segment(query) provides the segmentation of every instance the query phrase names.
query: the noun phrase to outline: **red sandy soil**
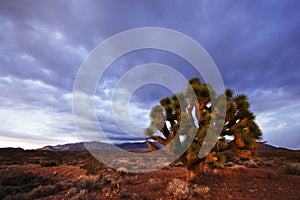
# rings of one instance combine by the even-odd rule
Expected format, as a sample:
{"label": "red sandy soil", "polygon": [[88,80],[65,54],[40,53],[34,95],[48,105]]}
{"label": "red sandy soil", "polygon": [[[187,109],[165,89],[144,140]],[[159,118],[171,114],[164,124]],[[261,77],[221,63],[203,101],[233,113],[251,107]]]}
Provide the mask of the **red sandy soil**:
{"label": "red sandy soil", "polygon": [[[7,199],[25,199],[31,196],[19,195],[22,193],[32,194],[33,189],[38,187],[40,182],[41,194],[44,186],[61,184],[58,190],[51,192],[48,195],[32,196],[36,199],[140,199],[179,199],[167,189],[172,180],[178,179],[184,182],[188,182],[186,179],[187,170],[182,167],[170,167],[157,171],[141,174],[130,174],[117,172],[100,164],[96,166],[97,171],[96,175],[87,174],[88,170],[84,165],[87,160],[92,158],[86,153],[80,153],[78,160],[71,163],[62,162],[57,166],[44,166],[38,163],[30,164],[24,162],[26,155],[23,155],[22,163],[15,162],[10,164],[9,162],[8,155],[3,156],[0,151],[1,160],[6,160],[7,162],[1,162],[0,175],[0,198]],[[258,156],[259,166],[252,168],[246,167],[242,163],[220,169],[208,169],[205,175],[194,180],[188,184],[195,187],[208,187],[209,191],[202,195],[193,194],[187,197],[190,199],[279,199],[300,199],[300,180],[299,171],[287,171],[289,164],[294,163],[299,164],[299,152],[286,152],[279,157],[268,150],[268,153]],[[85,185],[83,186],[79,184],[81,179],[95,176],[98,178],[96,182],[97,186],[91,185]],[[27,178],[28,180],[21,178],[29,174],[35,176]],[[55,160],[58,157],[46,155],[47,159],[51,158]],[[23,186],[27,184],[32,186],[29,189]],[[64,160],[69,156],[65,154]],[[61,156],[57,152],[55,156]],[[46,159],[43,156],[38,159]]]}

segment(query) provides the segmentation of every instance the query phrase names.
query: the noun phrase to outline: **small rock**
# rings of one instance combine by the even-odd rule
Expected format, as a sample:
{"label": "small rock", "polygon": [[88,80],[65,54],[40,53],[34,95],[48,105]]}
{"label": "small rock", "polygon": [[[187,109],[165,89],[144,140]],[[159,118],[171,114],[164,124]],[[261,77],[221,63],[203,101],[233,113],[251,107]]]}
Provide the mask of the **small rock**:
{"label": "small rock", "polygon": [[174,163],[174,167],[184,167],[185,165],[181,162],[176,162],[178,163]]}
{"label": "small rock", "polygon": [[256,189],[250,189],[249,192],[253,193],[259,191]]}
{"label": "small rock", "polygon": [[241,165],[242,163],[242,161],[240,160],[234,160],[234,163],[237,164]]}
{"label": "small rock", "polygon": [[257,168],[258,166],[255,161],[251,160],[245,162],[245,166],[249,168]]}
{"label": "small rock", "polygon": [[128,170],[124,167],[121,167],[116,170],[120,173],[128,174]]}
{"label": "small rock", "polygon": [[235,164],[232,162],[228,162],[225,164],[226,165],[224,166],[231,167]]}
{"label": "small rock", "polygon": [[233,172],[234,171],[243,172],[246,170],[246,167],[242,165],[235,165],[231,168]]}
{"label": "small rock", "polygon": [[154,184],[158,182],[154,179],[152,178],[151,177],[148,181],[149,184]]}

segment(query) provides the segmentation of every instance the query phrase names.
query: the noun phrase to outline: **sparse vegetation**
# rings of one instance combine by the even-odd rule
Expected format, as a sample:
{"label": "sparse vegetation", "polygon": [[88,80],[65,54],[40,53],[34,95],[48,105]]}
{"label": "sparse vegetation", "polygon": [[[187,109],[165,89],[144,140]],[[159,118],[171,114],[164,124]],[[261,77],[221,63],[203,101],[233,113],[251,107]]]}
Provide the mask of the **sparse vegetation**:
{"label": "sparse vegetation", "polygon": [[284,174],[291,175],[300,175],[300,163],[291,163],[287,164],[287,165],[283,167],[282,171]]}
{"label": "sparse vegetation", "polygon": [[[6,161],[1,163],[0,172],[0,199],[10,200],[39,199],[92,199],[96,200],[101,199],[167,199],[282,199],[299,199],[300,193],[298,186],[299,184],[299,163],[297,162],[300,152],[280,149],[276,149],[258,151],[259,158],[247,161],[240,160],[233,157],[228,156],[228,162],[222,167],[216,168],[218,162],[222,163],[225,162],[222,157],[218,159],[218,154],[211,154],[212,167],[206,176],[190,181],[185,176],[188,171],[180,161],[178,163],[158,171],[142,174],[133,174],[122,171],[122,167],[119,171],[111,169],[97,162],[91,162],[86,165],[87,161],[94,159],[86,152],[79,152],[73,153],[61,152],[51,152],[43,153],[36,151],[17,151],[22,153],[22,159],[14,161],[14,166],[11,158],[17,156],[12,149],[10,153],[6,152],[5,158],[0,150],[0,157]],[[53,161],[57,162],[59,156],[63,157],[63,164],[51,167],[41,166],[41,163],[35,164],[30,160]],[[258,165],[252,168],[248,163]],[[274,157],[278,160],[281,162],[275,162]],[[87,169],[89,169],[93,174],[89,173]],[[28,159],[28,163],[23,161]],[[91,167],[96,166],[95,170]]]}

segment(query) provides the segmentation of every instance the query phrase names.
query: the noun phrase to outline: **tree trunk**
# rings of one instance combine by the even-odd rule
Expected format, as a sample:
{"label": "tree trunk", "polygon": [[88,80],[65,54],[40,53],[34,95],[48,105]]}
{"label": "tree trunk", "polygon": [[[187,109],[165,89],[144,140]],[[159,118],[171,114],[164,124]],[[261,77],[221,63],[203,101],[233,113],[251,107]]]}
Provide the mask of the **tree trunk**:
{"label": "tree trunk", "polygon": [[188,170],[187,177],[187,178],[189,181],[192,180],[197,177],[203,176],[204,172],[204,170],[205,158],[199,159],[201,158],[197,158],[197,160],[193,162],[188,161],[186,158],[180,160],[186,165]]}

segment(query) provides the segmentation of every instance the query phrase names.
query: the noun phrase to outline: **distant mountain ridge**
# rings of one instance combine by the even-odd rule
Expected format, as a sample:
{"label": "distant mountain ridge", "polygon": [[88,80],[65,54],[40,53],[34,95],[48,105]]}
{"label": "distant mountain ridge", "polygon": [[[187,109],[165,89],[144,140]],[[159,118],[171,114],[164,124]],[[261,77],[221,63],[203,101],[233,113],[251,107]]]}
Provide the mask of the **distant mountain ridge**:
{"label": "distant mountain ridge", "polygon": [[[89,142],[85,143],[82,142],[78,143],[72,143],[60,145],[51,146],[49,145],[38,149],[36,150],[51,151],[82,151],[86,150],[85,144],[89,144],[88,145],[92,144],[106,146],[111,144],[104,143],[98,142]],[[149,151],[149,149],[146,143],[147,142],[128,142],[124,143],[115,144],[113,145],[117,146],[122,149],[127,151],[138,152],[142,152]],[[154,145],[156,145],[162,148],[165,148],[160,144],[158,143]]]}
{"label": "distant mountain ridge", "polygon": [[58,145],[52,146],[48,145],[44,147],[40,148],[36,149],[38,150],[49,151],[83,151],[87,149],[85,148],[83,143],[69,143],[67,144]]}
{"label": "distant mountain ridge", "polygon": [[[97,145],[106,146],[113,145],[111,144],[104,143],[98,142],[87,142],[85,143],[81,142],[79,143],[71,143],[59,145],[51,146],[49,145],[42,148],[37,149],[35,150],[50,151],[58,152],[61,151],[85,151],[86,149],[85,144],[89,144],[87,145],[93,144]],[[124,143],[112,144],[122,149],[127,151],[138,152],[142,152],[149,151],[149,149],[146,143],[147,142],[126,142]],[[279,147],[275,147],[271,145],[263,143],[262,142],[257,150],[258,153],[270,152],[274,151],[278,152],[295,151],[300,151],[300,150],[292,150],[285,148]],[[164,148],[165,147],[158,143],[154,144],[164,149]]]}

